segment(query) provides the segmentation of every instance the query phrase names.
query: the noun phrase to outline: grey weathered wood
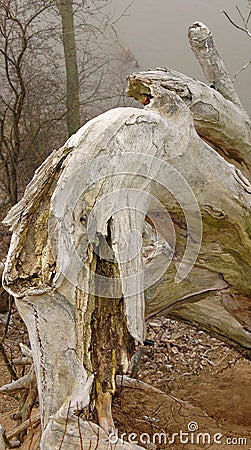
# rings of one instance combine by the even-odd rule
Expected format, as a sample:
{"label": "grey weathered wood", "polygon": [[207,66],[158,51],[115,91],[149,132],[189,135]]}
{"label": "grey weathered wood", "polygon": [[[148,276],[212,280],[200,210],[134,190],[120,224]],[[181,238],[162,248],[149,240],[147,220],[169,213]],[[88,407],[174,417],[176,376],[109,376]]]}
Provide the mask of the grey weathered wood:
{"label": "grey weathered wood", "polygon": [[196,57],[200,64],[206,79],[210,86],[211,86],[222,94],[224,98],[234,103],[241,110],[244,115],[248,116],[244,109],[242,104],[235,90],[233,83],[230,78],[229,74],[218,52],[213,39],[212,33],[204,23],[197,21],[189,27],[188,36],[191,47]]}
{"label": "grey weathered wood", "polygon": [[[238,179],[237,170],[200,139],[195,131],[191,114],[176,93],[154,87],[154,101],[144,110],[126,108],[109,111],[86,125],[53,157],[55,162],[67,155],[62,165],[57,163],[53,179],[48,175],[46,163],[29,186],[21,204],[6,218],[9,224],[13,223],[13,237],[5,271],[5,285],[15,295],[18,308],[29,330],[37,376],[43,426],[46,431],[49,420],[60,408],[66,409],[71,402],[71,411],[87,406],[93,378],[88,376],[77,355],[76,324],[74,310],[77,299],[76,287],[81,273],[86,279],[85,268],[90,262],[90,242],[86,242],[86,225],[80,224],[76,217],[90,214],[99,198],[122,187],[128,189],[134,178],[139,192],[150,193],[168,209],[176,226],[177,251],[174,260],[158,282],[146,290],[146,302],[148,314],[154,314],[168,306],[184,300],[188,302],[198,295],[207,295],[211,291],[220,291],[232,286],[246,296],[250,295],[250,270],[248,262],[251,258],[249,217],[250,195]],[[186,239],[182,225],[179,221],[181,208],[177,199],[172,199],[168,190],[162,190],[140,175],[142,164],[151,156],[158,157],[158,161],[169,162],[189,183],[200,206],[203,218],[204,235],[198,260],[187,278],[181,284],[175,281],[177,266],[181,263]],[[128,207],[128,215],[123,214],[107,216],[106,201],[96,215],[96,229],[100,235],[106,236],[108,221],[112,219],[111,238],[120,265],[120,241],[126,232],[136,227],[142,234],[145,213],[154,218],[156,212],[149,202],[142,200],[144,214],[138,214],[134,196],[122,206]],[[134,173],[132,177],[126,174],[98,181],[96,189],[87,190],[84,197],[79,195],[78,188],[83,193],[90,183],[85,167],[100,154],[108,155],[113,168],[113,173],[120,173],[121,153],[129,151],[133,167],[122,168]],[[130,292],[128,286],[122,283],[121,290],[124,294],[128,330],[135,339],[143,339],[144,308],[142,304],[143,292],[139,289],[139,293]],[[75,202],[74,215],[70,214],[65,223],[65,234],[70,233],[75,247],[80,244],[80,261],[72,252],[70,259],[66,247],[61,247],[59,228],[67,211]],[[143,268],[143,261],[140,255],[127,263],[126,255],[121,277]],[[243,329],[234,334],[228,328],[228,322],[224,322],[225,329],[221,331],[241,345],[251,345],[247,338],[243,343]],[[81,311],[82,315],[88,313],[90,297],[87,292],[87,303]],[[236,244],[234,254],[229,243],[229,234]],[[157,175],[164,180],[165,174],[159,165]],[[84,327],[89,328],[89,343],[92,335],[91,325],[86,323]],[[161,252],[152,258],[158,262],[163,256]],[[185,195],[177,186],[177,198]],[[82,174],[81,180],[77,178],[74,167],[78,168],[78,174]],[[118,196],[113,198],[116,212]],[[146,163],[144,175],[151,169]],[[64,207],[66,191],[69,196]],[[48,217],[51,221],[48,234]],[[161,222],[160,214],[155,223]],[[217,320],[223,324],[220,314]],[[82,357],[86,365],[84,349]]]}
{"label": "grey weathered wood", "polygon": [[151,95],[152,86],[160,86],[168,90],[175,91],[189,108],[193,115],[195,129],[202,139],[208,143],[227,160],[239,168],[246,177],[250,179],[251,165],[251,130],[250,121],[245,114],[240,112],[239,108],[233,103],[223,97],[221,93],[203,83],[198,81],[178,72],[168,68],[164,68],[153,71],[134,73],[128,77],[128,87],[127,94],[144,103],[147,96]]}
{"label": "grey weathered wood", "polygon": [[[58,444],[62,443],[61,449],[64,450],[88,449],[93,450],[97,449],[100,450],[144,450],[141,446],[134,444],[120,441],[112,445],[109,441],[107,434],[97,425],[89,421],[78,420],[76,417],[68,417],[66,431],[65,426],[66,418],[58,415],[55,418],[51,419],[41,441],[41,448],[44,450],[58,449]],[[81,447],[80,444],[80,438],[81,440]]]}
{"label": "grey weathered wood", "polygon": [[104,447],[103,433],[97,425],[78,420],[78,413],[95,401],[100,426],[108,433],[113,429],[111,399],[115,389],[116,373],[126,373],[137,344],[144,340],[144,318],[158,313],[175,314],[190,322],[194,321],[219,334],[247,353],[251,348],[251,333],[249,315],[251,292],[251,229],[250,225],[251,185],[247,178],[251,163],[249,122],[245,114],[230,101],[207,86],[168,69],[133,74],[129,78],[129,94],[147,105],[144,110],[135,108],[118,108],[107,112],[90,121],[47,159],[28,186],[22,200],[10,212],[4,222],[14,230],[4,273],[4,286],[15,298],[18,309],[28,328],[37,380],[43,429],[41,449],[57,450],[63,438],[65,448],[80,448],[79,429],[83,431],[85,443],[91,439],[100,448]]}
{"label": "grey weathered wood", "polygon": [[[226,342],[237,349],[246,357],[251,358],[250,331],[248,331],[227,311],[222,304],[222,297],[216,293],[213,296],[204,298],[195,303],[184,305],[172,310],[171,314],[173,317],[184,320],[184,321],[193,325],[196,325],[205,330],[215,334],[218,338]],[[164,316],[171,313],[167,309],[161,312]]]}

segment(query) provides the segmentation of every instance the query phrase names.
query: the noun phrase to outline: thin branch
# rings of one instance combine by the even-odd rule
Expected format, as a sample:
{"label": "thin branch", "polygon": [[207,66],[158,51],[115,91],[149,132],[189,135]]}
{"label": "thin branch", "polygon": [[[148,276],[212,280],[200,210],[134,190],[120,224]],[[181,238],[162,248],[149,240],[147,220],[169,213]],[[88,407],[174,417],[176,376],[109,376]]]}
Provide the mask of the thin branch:
{"label": "thin branch", "polygon": [[249,61],[236,72],[232,80],[233,83],[234,81],[240,72],[244,70],[251,64],[251,60]]}
{"label": "thin branch", "polygon": [[53,3],[53,1],[52,1],[47,4],[41,9],[34,14],[34,15],[30,17],[25,26],[25,31],[26,31],[28,27],[32,22],[33,21],[41,14],[47,9],[51,7]]}
{"label": "thin branch", "polygon": [[70,409],[71,405],[71,401],[70,401],[68,406],[66,419],[65,422],[65,426],[61,442],[60,443],[59,449],[57,450],[61,450],[63,443],[64,440],[66,435],[67,428],[69,417]]}
{"label": "thin branch", "polygon": [[1,342],[2,345],[3,343],[5,338],[8,332],[9,325],[10,323],[11,315],[11,311],[14,300],[14,298],[9,295],[9,306],[8,315],[3,336],[2,337],[0,342]]}
{"label": "thin branch", "polygon": [[6,353],[2,343],[0,343],[0,353],[9,372],[13,380],[17,380],[18,378],[17,374],[8,358],[7,354]]}
{"label": "thin branch", "polygon": [[[78,422],[78,429],[80,441],[80,446],[81,450],[84,450],[82,438],[81,427],[80,421],[80,417],[79,414],[77,418]],[[78,402],[77,404],[77,411],[78,409]]]}
{"label": "thin branch", "polygon": [[125,16],[126,13],[130,8],[134,2],[134,0],[132,0],[123,11],[118,18],[113,21],[112,24],[113,25],[115,25],[121,18],[121,17]]}
{"label": "thin branch", "polygon": [[222,10],[221,13],[222,13],[227,17],[231,24],[237,28],[238,29],[244,32],[250,37],[251,37],[251,32],[246,28],[244,28],[239,25],[232,20],[228,13],[224,10]]}
{"label": "thin branch", "polygon": [[238,5],[236,5],[236,8],[246,28],[246,22],[245,18],[242,13]]}
{"label": "thin branch", "polygon": [[251,10],[250,10],[246,21],[247,25],[248,25],[251,15]]}
{"label": "thin branch", "polygon": [[36,426],[40,421],[40,413],[37,414],[33,417],[28,419],[8,434],[8,439],[11,439],[27,429],[27,428]]}

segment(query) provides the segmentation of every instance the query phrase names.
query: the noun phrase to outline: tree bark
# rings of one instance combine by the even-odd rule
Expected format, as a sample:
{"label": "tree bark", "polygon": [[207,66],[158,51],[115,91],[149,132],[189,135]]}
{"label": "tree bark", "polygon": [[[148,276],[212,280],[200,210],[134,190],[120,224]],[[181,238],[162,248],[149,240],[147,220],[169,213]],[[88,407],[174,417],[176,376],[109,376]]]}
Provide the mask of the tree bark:
{"label": "tree bark", "polygon": [[72,0],[55,0],[60,14],[62,23],[62,29],[66,76],[66,107],[67,111],[66,115],[67,119],[68,135],[70,136],[76,132],[80,127],[79,92],[79,86],[78,69],[76,45],[75,38],[74,17]]}

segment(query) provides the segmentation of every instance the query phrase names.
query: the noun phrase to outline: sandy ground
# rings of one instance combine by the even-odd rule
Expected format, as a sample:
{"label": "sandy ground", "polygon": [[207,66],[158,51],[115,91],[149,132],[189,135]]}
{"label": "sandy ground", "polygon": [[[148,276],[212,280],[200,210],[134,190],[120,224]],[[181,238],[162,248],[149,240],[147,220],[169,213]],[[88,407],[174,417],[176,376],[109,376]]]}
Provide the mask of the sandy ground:
{"label": "sandy ground", "polygon": [[[143,385],[122,386],[117,389],[113,404],[113,412],[116,429],[114,440],[118,437],[131,441],[151,450],[160,449],[178,449],[195,450],[201,448],[215,450],[223,448],[247,450],[251,448],[251,363],[220,341],[188,326],[167,318],[155,318],[148,321],[148,339],[154,341],[154,345],[144,347],[138,374],[138,379],[162,391],[153,391]],[[14,359],[18,354],[18,342],[27,342],[27,334],[17,315],[14,314],[12,323],[5,339],[5,349]],[[18,404],[11,396],[0,395],[0,421],[9,433],[18,425],[11,417]],[[40,426],[28,431],[28,435],[21,447],[22,450],[35,450],[39,448]],[[0,386],[10,381],[10,376],[1,360]],[[32,414],[37,414],[39,409],[35,408]],[[1,335],[4,331],[4,325],[1,324]]]}

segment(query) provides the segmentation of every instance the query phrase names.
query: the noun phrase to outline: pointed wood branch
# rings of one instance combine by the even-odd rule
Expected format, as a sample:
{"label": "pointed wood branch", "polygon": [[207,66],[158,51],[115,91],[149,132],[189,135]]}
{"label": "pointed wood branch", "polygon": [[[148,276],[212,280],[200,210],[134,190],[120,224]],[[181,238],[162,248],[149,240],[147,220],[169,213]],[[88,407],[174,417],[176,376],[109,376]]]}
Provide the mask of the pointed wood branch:
{"label": "pointed wood branch", "polygon": [[236,92],[228,72],[215,46],[212,34],[208,27],[201,22],[196,22],[190,26],[188,32],[188,36],[191,47],[196,57],[200,64],[209,85],[218,91],[228,100],[232,102],[248,117]]}

